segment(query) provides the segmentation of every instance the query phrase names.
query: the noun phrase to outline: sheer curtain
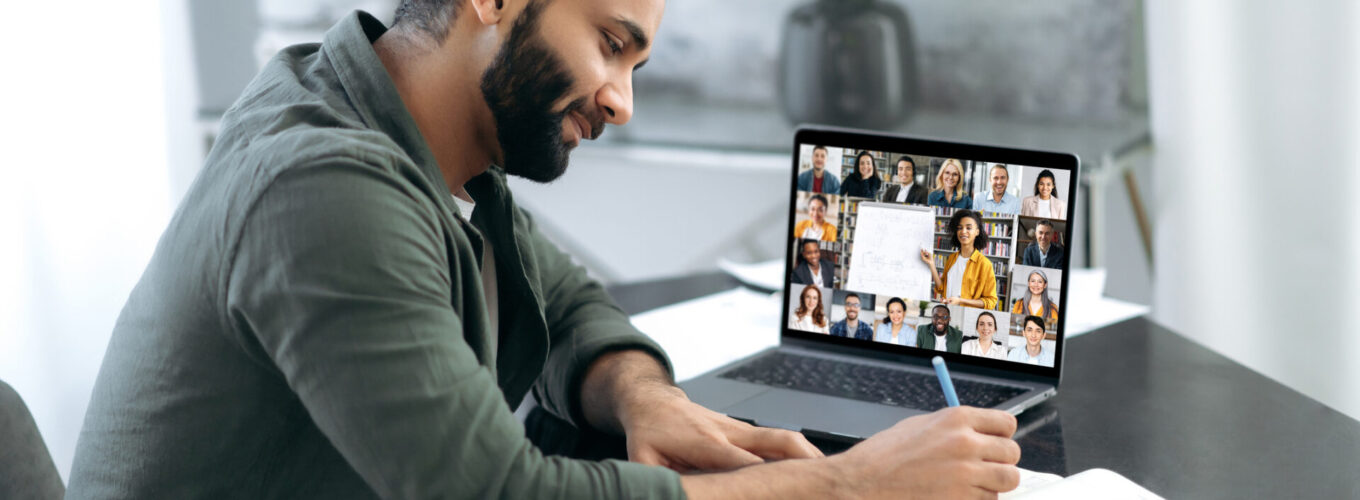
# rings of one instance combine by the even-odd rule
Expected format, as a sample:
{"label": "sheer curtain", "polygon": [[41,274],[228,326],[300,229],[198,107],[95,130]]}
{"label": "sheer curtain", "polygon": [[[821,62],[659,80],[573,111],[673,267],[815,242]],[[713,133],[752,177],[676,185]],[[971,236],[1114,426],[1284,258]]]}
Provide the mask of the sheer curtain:
{"label": "sheer curtain", "polygon": [[1350,1],[1213,1],[1148,0],[1146,10],[1152,126],[1157,150],[1155,318],[1183,334],[1355,418],[1360,418],[1360,326],[1355,312],[1360,309],[1360,121],[1360,6]]}
{"label": "sheer curtain", "polygon": [[0,375],[26,399],[63,477],[67,477],[85,408],[117,314],[150,256],[172,209],[167,163],[167,97],[176,93],[166,85],[163,4],[157,1],[111,2],[82,0],[57,4],[32,1],[8,3],[5,12],[12,21],[0,33],[5,68],[0,88],[0,164]]}

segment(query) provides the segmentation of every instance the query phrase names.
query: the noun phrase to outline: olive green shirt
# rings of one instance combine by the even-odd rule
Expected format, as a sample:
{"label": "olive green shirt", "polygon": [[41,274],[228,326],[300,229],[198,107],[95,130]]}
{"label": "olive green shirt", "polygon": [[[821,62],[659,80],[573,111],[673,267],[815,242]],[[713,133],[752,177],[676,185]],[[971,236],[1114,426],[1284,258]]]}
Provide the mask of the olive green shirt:
{"label": "olive green shirt", "polygon": [[[532,219],[514,204],[501,170],[495,166],[464,186],[477,205],[470,222],[461,219],[435,161],[371,45],[386,29],[369,15],[355,12],[328,32],[323,43],[289,47],[269,62],[223,119],[221,134],[116,323],[81,432],[68,486],[72,498],[563,498],[682,497],[678,475],[671,470],[620,461],[593,462],[545,456],[530,443],[511,410],[532,387],[541,405],[581,427],[580,386],[587,364],[608,350],[642,349],[667,362],[659,347],[635,330],[599,284],[537,232]],[[494,252],[500,328],[493,332],[483,290],[480,251],[488,241]]]}

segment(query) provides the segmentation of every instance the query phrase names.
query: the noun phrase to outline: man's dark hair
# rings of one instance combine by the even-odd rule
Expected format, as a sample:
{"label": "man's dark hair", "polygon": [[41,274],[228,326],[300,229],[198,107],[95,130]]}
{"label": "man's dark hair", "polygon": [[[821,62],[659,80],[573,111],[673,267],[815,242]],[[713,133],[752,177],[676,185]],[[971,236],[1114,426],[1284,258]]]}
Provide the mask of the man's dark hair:
{"label": "man's dark hair", "polygon": [[1048,226],[1052,231],[1055,226],[1050,220],[1046,219],[1042,219],[1037,222],[1036,226]]}
{"label": "man's dark hair", "polygon": [[1042,317],[1034,315],[1027,315],[1024,320],[1024,324],[1026,325],[1031,322],[1035,323],[1042,330],[1046,330],[1046,326]]}
{"label": "man's dark hair", "polygon": [[463,3],[461,0],[402,0],[397,8],[393,24],[393,29],[399,27],[413,29],[428,36],[436,42],[442,45],[447,36],[451,24],[457,15]]}
{"label": "man's dark hair", "polygon": [[944,309],[947,314],[951,313],[950,312],[947,306],[946,306],[942,304],[936,304],[932,309],[932,316],[936,309]]}
{"label": "man's dark hair", "polygon": [[814,153],[816,150],[828,151],[828,147],[821,145],[816,145],[813,148]]}
{"label": "man's dark hair", "polygon": [[915,163],[913,159],[908,156],[904,155],[898,159],[896,164],[900,165],[901,162],[906,162],[912,165],[914,171],[915,167]]}
{"label": "man's dark hair", "polygon": [[[960,209],[955,212],[951,218],[948,226],[948,230],[952,243],[956,249],[961,249],[961,244],[957,237],[957,233],[962,223],[963,217],[973,218],[978,230],[978,234],[974,240],[973,246],[975,250],[984,251],[988,243],[989,239],[987,234],[983,229],[983,225],[981,215],[976,211],[964,209]],[[961,255],[960,258],[966,259],[970,257]]]}
{"label": "man's dark hair", "polygon": [[852,292],[848,293],[847,293],[843,300],[843,302],[848,299],[852,297],[858,299],[860,298],[857,293]]}

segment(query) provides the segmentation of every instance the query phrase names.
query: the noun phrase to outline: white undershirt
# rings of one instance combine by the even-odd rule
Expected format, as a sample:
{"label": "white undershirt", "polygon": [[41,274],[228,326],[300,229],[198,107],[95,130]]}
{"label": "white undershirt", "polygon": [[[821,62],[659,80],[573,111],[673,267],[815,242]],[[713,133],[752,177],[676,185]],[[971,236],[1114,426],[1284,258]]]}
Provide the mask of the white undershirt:
{"label": "white undershirt", "polygon": [[1052,217],[1051,212],[1051,199],[1047,200],[1039,199],[1038,203],[1036,216],[1041,217]]}
{"label": "white undershirt", "polygon": [[907,198],[908,194],[914,183],[910,183],[902,186],[896,197],[896,202],[905,202]]}
{"label": "white undershirt", "polygon": [[953,297],[961,297],[961,284],[966,267],[969,262],[961,254],[947,273],[946,280],[946,298]]}
{"label": "white undershirt", "polygon": [[[482,238],[483,247],[481,258],[481,274],[485,296],[484,300],[487,306],[488,322],[492,332],[499,332],[497,275],[496,277],[494,254],[489,238]],[[453,199],[463,219],[469,223],[476,204],[465,192],[461,195],[467,199],[453,193]]]}
{"label": "white undershirt", "polygon": [[935,335],[935,351],[946,351],[947,349],[945,338],[945,335]]}
{"label": "white undershirt", "polygon": [[826,286],[822,281],[822,274],[820,271],[820,267],[814,268],[809,265],[809,271],[811,275],[811,284],[812,284],[820,288],[825,288]]}
{"label": "white undershirt", "polygon": [[805,231],[802,233],[801,238],[818,240],[822,238],[823,234],[823,225],[817,224],[814,220]]}

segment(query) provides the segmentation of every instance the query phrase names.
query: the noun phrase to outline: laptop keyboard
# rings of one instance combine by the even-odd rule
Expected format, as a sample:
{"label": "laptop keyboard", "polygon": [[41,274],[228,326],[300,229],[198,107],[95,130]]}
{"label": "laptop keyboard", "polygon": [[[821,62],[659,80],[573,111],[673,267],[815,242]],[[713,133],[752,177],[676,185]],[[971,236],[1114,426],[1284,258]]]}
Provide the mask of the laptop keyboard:
{"label": "laptop keyboard", "polygon": [[[722,373],[719,377],[754,383],[895,406],[933,411],[947,406],[938,380],[934,375],[822,358],[794,355],[781,352],[773,352]],[[1023,393],[1025,389],[1002,385],[957,379],[953,381],[961,406],[991,407]]]}

